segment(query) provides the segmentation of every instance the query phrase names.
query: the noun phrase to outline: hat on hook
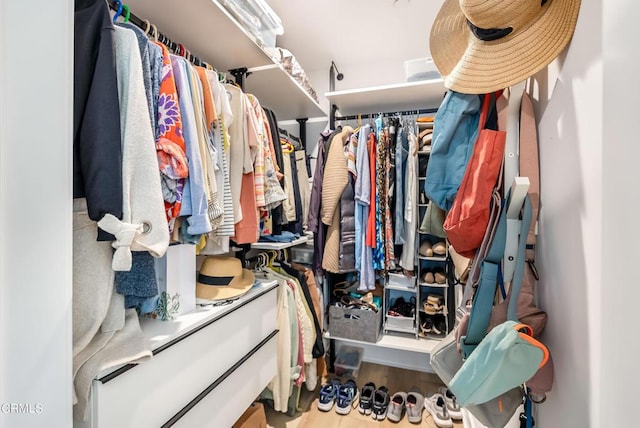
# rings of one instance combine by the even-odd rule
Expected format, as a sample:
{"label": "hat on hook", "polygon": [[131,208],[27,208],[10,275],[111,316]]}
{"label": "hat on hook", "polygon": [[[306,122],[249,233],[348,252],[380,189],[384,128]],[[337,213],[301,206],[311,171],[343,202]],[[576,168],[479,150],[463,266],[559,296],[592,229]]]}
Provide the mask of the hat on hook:
{"label": "hat on hook", "polygon": [[242,268],[241,262],[238,258],[225,256],[208,256],[203,262],[197,277],[196,292],[196,297],[200,299],[213,300],[229,299],[237,297],[247,292],[252,286],[255,280],[254,272]]}
{"label": "hat on hook", "polygon": [[432,26],[430,36],[430,49],[433,60],[444,79],[445,88],[467,94],[484,94],[508,87],[524,80],[549,64],[559,55],[571,39],[576,25],[581,0],[445,0]]}

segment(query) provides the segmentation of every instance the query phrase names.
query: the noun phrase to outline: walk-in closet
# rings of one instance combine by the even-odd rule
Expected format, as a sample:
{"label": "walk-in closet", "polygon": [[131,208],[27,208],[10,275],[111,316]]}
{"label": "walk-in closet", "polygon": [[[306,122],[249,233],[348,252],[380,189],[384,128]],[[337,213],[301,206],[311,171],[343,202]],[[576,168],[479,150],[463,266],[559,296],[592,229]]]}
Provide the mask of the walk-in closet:
{"label": "walk-in closet", "polygon": [[640,58],[633,31],[640,6],[628,0],[586,2],[579,0],[382,0],[322,1],[250,0],[64,0],[60,2],[0,0],[0,427],[370,428],[381,426],[445,428],[634,427],[634,344],[632,303],[640,298],[632,278],[640,233],[635,226],[638,146],[633,141]]}

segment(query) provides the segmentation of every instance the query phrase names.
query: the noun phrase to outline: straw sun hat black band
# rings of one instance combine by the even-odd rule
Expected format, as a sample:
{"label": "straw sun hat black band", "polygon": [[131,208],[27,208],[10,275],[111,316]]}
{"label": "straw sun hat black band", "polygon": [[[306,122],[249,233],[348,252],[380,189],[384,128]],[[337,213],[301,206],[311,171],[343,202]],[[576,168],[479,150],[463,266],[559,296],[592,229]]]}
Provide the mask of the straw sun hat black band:
{"label": "straw sun hat black band", "polygon": [[[486,29],[475,26],[472,22],[467,19],[467,23],[470,29],[474,36],[480,40],[485,41],[490,41],[497,40],[506,36],[513,31],[513,27],[499,28],[494,28]],[[541,8],[545,3],[549,0],[541,0]]]}
{"label": "straw sun hat black band", "polygon": [[217,286],[224,286],[230,284],[234,277],[235,276],[223,277],[214,277],[202,274],[198,274],[198,282],[202,284]]}
{"label": "straw sun hat black band", "polygon": [[474,36],[480,40],[485,41],[491,41],[499,39],[509,34],[513,31],[513,27],[502,28],[504,29],[496,28],[486,29],[480,28],[476,26],[467,19],[467,23],[470,29]]}

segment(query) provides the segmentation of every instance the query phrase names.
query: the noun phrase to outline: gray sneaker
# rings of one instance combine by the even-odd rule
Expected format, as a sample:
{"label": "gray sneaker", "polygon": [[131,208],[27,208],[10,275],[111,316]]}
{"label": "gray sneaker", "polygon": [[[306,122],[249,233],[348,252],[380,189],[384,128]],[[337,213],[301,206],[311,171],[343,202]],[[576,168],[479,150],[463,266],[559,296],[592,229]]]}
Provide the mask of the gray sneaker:
{"label": "gray sneaker", "polygon": [[420,424],[422,419],[422,415],[424,407],[424,396],[417,392],[408,392],[406,400],[406,407],[407,417],[410,422],[416,424]]}
{"label": "gray sneaker", "polygon": [[387,419],[393,422],[399,422],[404,415],[405,411],[405,406],[407,395],[407,393],[403,392],[397,392],[392,396],[387,412]]}
{"label": "gray sneaker", "polygon": [[448,412],[452,420],[462,420],[462,413],[461,409],[458,404],[455,395],[445,386],[443,386],[438,389],[438,392],[442,395],[445,400]]}
{"label": "gray sneaker", "polygon": [[427,410],[431,415],[435,424],[440,428],[453,428],[453,421],[449,415],[444,397],[441,394],[437,393],[429,397],[425,398],[424,403],[425,410]]}

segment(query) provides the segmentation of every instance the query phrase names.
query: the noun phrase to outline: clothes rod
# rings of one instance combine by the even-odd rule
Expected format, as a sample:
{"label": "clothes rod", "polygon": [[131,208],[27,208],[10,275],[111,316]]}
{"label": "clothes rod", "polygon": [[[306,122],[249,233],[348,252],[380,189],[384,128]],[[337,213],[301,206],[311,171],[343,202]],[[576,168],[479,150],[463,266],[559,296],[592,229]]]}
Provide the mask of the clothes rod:
{"label": "clothes rod", "polygon": [[405,111],[379,112],[362,114],[358,115],[338,116],[334,117],[336,121],[343,120],[352,120],[369,118],[384,117],[391,117],[399,115],[401,116],[412,115],[428,114],[437,112],[437,107],[432,109],[407,110]]}
{"label": "clothes rod", "polygon": [[[149,21],[141,19],[129,10],[128,17],[128,22],[132,23],[144,31],[148,33],[150,37],[153,30],[157,31],[157,40],[161,42],[175,54],[182,56],[187,59],[192,63],[199,66],[206,67],[208,64],[186,50],[183,45],[175,42],[165,35],[159,32],[155,26],[151,27],[151,23]],[[113,0],[107,0],[109,7],[113,10],[117,12],[119,6],[117,2]],[[124,17],[128,14],[123,10],[120,16]],[[187,52],[180,52],[181,49]],[[188,56],[183,55],[188,52]]]}

